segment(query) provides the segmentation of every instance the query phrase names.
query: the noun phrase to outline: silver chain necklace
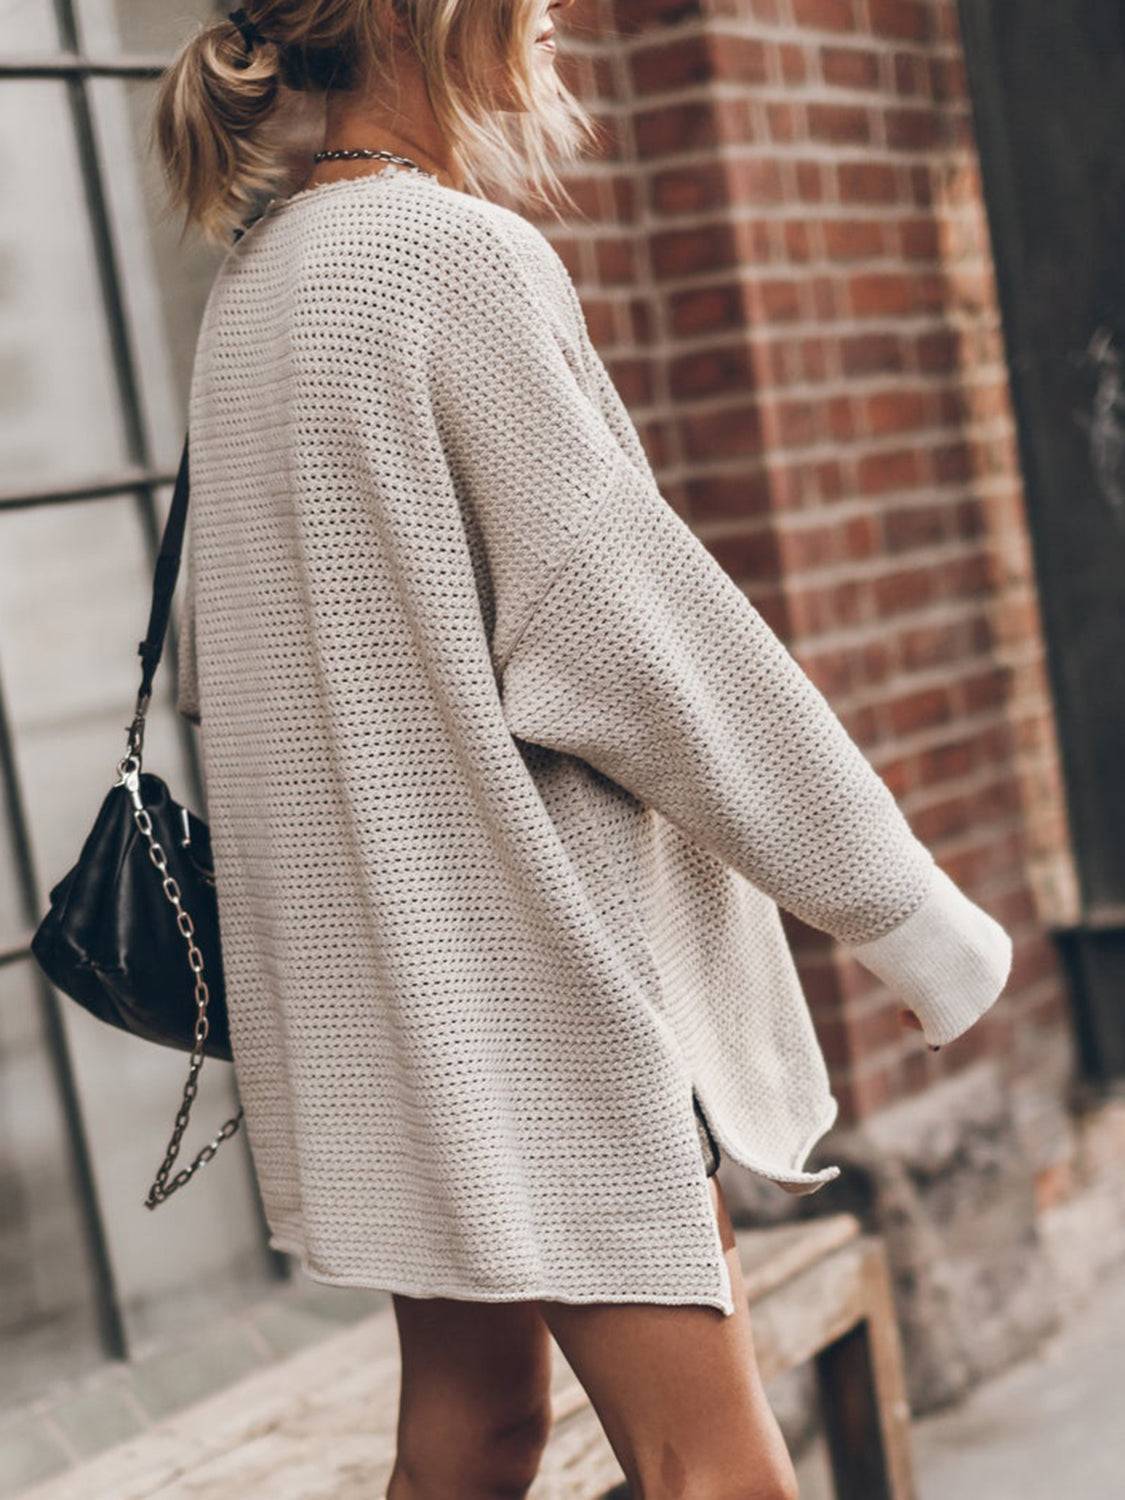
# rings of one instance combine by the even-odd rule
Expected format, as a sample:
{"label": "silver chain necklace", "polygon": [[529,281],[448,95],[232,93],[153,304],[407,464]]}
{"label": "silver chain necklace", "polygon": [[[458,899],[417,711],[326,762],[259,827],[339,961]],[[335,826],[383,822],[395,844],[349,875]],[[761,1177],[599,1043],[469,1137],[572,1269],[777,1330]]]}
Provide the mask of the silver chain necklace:
{"label": "silver chain necklace", "polygon": [[341,148],[332,150],[318,151],[313,158],[314,162],[333,160],[382,159],[407,166],[424,175],[436,178],[436,174],[425,169],[408,157],[400,155],[384,150],[378,150],[367,148]]}

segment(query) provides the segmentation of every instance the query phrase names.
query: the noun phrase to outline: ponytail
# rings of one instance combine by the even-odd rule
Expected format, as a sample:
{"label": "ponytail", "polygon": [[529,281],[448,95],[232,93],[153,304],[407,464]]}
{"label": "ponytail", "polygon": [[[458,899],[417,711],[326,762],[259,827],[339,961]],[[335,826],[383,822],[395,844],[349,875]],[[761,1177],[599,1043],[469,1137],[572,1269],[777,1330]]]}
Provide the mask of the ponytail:
{"label": "ponytail", "polygon": [[183,210],[186,227],[194,222],[211,243],[226,243],[258,199],[277,191],[290,173],[284,149],[283,103],[287,92],[281,45],[261,37],[249,46],[236,22],[225,18],[197,31],[160,79],[153,121],[153,140],[162,160],[171,208]]}

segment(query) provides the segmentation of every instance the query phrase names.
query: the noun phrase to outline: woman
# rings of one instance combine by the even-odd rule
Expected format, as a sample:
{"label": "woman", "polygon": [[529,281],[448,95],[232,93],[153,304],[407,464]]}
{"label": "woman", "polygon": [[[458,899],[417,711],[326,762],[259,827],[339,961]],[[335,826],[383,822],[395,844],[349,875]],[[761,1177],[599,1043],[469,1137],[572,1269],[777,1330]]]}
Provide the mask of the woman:
{"label": "woman", "polygon": [[[201,728],[236,1069],[272,1239],[321,1281],[390,1290],[401,1340],[403,1387],[391,1500],[524,1495],[550,1426],[548,1337],[554,1335],[590,1395],[636,1497],[792,1496],[795,1476],[757,1375],[737,1256],[710,1146],[794,1193],[816,1191],[838,1171],[805,1166],[836,1108],[780,920],[779,904],[834,938],[898,994],[933,1047],[955,1039],[994,1002],[1010,971],[1009,935],[942,872],[821,695],[746,598],[662,497],[636,431],[590,339],[570,277],[542,232],[483,190],[528,188],[549,202],[558,164],[574,160],[591,123],[557,77],[546,41],[569,0],[259,0],[192,39],[163,82],[156,124],[174,200],[210,235],[237,235],[216,275],[200,330],[191,392],[192,496],[177,708]],[[293,125],[307,100],[324,103],[324,152],[305,162],[293,189]]]}

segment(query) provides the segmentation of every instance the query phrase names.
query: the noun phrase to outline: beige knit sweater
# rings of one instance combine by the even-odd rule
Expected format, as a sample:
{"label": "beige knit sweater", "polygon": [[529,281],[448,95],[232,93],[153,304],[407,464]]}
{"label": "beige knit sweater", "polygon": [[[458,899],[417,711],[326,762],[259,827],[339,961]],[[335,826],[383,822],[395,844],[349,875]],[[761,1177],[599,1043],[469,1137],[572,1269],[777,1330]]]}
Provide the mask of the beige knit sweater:
{"label": "beige knit sweater", "polygon": [[660,492],[628,414],[590,340],[574,287],[550,242],[523,217],[405,169],[318,187],[272,204],[230,249],[212,287],[199,337],[190,403],[192,474],[178,710],[200,725],[237,1075],[272,1239],[322,1281],[466,1298],[733,1304],[690,1101],[693,1083],[725,1156],[795,1191],[813,1191],[838,1173],[805,1165],[836,1109],[776,904],[832,935],[921,1017],[930,1042],[950,1042],[993,1003],[1010,970],[1008,934],[944,875],[812,681]]}

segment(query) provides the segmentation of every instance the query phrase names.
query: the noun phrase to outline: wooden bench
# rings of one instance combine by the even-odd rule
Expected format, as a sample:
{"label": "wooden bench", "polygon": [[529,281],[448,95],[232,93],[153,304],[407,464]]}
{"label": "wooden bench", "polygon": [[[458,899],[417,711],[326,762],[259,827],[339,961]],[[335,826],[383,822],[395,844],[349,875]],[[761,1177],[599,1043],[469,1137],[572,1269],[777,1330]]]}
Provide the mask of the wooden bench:
{"label": "wooden bench", "polygon": [[[258,1371],[34,1491],[26,1500],[231,1500],[375,1500],[383,1495],[393,1458],[399,1380],[397,1338],[389,1307],[273,1366]],[[880,1242],[862,1235],[856,1219],[842,1215],[766,1230],[736,1230],[761,1369],[766,1380],[809,1359],[815,1359],[838,1500],[914,1500],[909,1451],[909,1416],[886,1266]],[[621,1472],[587,1397],[557,1347],[553,1346],[553,1431],[532,1500],[594,1500],[621,1491]]]}

